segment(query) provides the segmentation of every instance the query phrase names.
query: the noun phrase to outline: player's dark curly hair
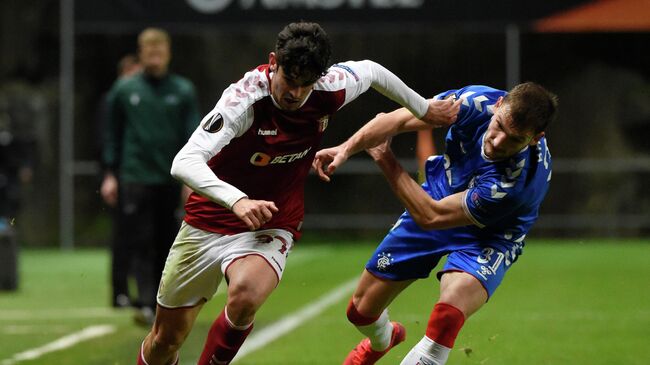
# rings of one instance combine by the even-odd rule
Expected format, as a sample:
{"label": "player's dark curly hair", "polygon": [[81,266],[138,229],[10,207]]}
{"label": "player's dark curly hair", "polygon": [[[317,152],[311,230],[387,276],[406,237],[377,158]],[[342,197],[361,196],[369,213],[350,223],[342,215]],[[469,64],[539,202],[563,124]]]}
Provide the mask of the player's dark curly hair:
{"label": "player's dark curly hair", "polygon": [[516,86],[510,90],[504,100],[505,103],[510,106],[510,112],[515,128],[532,131],[536,134],[544,131],[550,122],[555,119],[558,107],[558,97],[541,86],[533,82],[526,82]]}
{"label": "player's dark curly hair", "polygon": [[329,38],[325,31],[317,23],[303,22],[296,22],[287,25],[278,35],[275,50],[278,65],[282,67],[285,73],[291,78],[312,81],[314,82],[326,74],[331,54],[331,47]]}

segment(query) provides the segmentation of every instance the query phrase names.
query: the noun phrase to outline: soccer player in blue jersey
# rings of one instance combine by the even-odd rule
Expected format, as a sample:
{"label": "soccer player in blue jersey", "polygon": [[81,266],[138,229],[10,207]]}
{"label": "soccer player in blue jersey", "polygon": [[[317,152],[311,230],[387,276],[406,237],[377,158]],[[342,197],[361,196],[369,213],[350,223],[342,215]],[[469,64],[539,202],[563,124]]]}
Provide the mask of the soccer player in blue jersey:
{"label": "soccer player in blue jersey", "polygon": [[551,158],[543,133],[549,122],[554,119],[558,104],[557,97],[539,85],[529,82],[518,85],[508,92],[484,86],[471,86],[438,94],[435,99],[447,100],[459,109],[456,120],[451,126],[446,138],[447,152],[441,156],[431,156],[425,165],[426,180],[420,187],[400,165],[390,149],[390,137],[401,132],[432,128],[403,109],[377,116],[341,145],[317,152],[313,166],[323,180],[328,181],[335,170],[353,154],[365,149],[377,163],[394,192],[406,209],[368,261],[347,309],[348,318],[366,337],[345,359],[344,364],[373,364],[391,348],[405,339],[405,328],[399,323],[389,321],[386,308],[398,294],[417,279],[428,277],[443,256],[448,256],[445,266],[436,274],[440,281],[440,296],[431,313],[425,335],[411,350],[400,364],[407,365],[423,364],[436,365],[445,364],[458,333],[467,318],[478,310],[496,290],[506,272],[522,252],[525,237],[537,218],[540,205],[546,195],[551,177]]}

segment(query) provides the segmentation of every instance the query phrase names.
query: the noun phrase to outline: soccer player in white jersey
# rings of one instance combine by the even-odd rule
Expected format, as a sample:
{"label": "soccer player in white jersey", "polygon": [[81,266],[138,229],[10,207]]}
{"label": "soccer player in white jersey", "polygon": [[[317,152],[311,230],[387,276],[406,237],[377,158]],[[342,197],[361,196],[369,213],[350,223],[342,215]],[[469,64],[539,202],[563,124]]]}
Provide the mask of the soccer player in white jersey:
{"label": "soccer player in white jersey", "polygon": [[508,92],[484,86],[473,85],[439,94],[434,99],[456,101],[462,103],[457,118],[447,134],[445,155],[429,157],[425,167],[426,181],[420,186],[401,167],[390,149],[390,136],[403,132],[432,128],[403,109],[377,116],[341,145],[317,152],[313,167],[324,181],[329,181],[333,172],[353,154],[366,149],[381,169],[394,192],[406,209],[371,257],[348,306],[347,317],[366,337],[347,356],[343,365],[372,365],[393,347],[405,339],[405,329],[400,323],[390,322],[386,308],[398,294],[417,279],[428,277],[443,256],[448,256],[444,267],[436,274],[440,281],[440,296],[431,313],[425,335],[403,360],[402,365],[441,365],[446,363],[450,351],[465,320],[485,303],[501,282],[506,271],[522,252],[525,237],[537,218],[539,207],[547,192],[551,175],[551,160],[543,129],[556,116],[557,97],[535,83],[523,83]]}
{"label": "soccer player in white jersey", "polygon": [[226,305],[210,329],[198,365],[229,364],[252,329],[255,314],[280,281],[289,251],[300,236],[304,209],[304,183],[322,136],[336,111],[372,87],[408,109],[415,116],[433,124],[449,124],[457,115],[450,103],[438,100],[427,101],[408,87],[392,73],[373,61],[346,62],[327,67],[331,51],[327,35],[317,23],[290,23],[278,35],[275,51],[270,53],[268,63],[255,68],[225,90],[213,110],[206,115],[187,143],[175,157],[171,174],[193,189],[185,207],[186,216],[168,256],[158,292],[156,318],[152,329],[141,345],[138,364],[157,365],[178,364],[181,345],[189,333],[203,304],[213,296],[223,276],[228,284]]}

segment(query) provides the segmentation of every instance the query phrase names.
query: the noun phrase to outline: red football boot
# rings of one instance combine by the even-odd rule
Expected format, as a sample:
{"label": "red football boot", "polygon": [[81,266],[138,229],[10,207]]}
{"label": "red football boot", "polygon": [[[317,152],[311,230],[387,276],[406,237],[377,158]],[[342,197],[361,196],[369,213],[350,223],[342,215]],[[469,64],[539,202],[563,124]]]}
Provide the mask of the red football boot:
{"label": "red football boot", "polygon": [[384,351],[376,351],[372,350],[369,339],[367,338],[363,339],[348,355],[342,365],[369,365],[374,364],[392,348],[405,340],[406,335],[406,331],[403,325],[397,322],[392,322],[393,328],[390,345]]}

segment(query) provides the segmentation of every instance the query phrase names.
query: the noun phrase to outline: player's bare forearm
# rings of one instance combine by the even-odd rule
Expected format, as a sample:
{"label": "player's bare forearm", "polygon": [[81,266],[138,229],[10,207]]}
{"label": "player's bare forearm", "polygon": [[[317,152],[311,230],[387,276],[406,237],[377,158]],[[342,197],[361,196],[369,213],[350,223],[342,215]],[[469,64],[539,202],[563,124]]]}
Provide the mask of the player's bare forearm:
{"label": "player's bare forearm", "polygon": [[430,128],[432,127],[413,116],[406,108],[401,108],[389,113],[381,113],[367,123],[352,136],[342,145],[348,157],[359,152],[378,145],[383,142],[388,138],[404,132]]}
{"label": "player's bare forearm", "polygon": [[423,229],[427,230],[436,229],[443,229],[468,225],[472,224],[462,208],[462,193],[453,194],[439,201],[434,200],[403,168],[392,153],[388,151],[377,154],[371,154],[382,171],[388,182],[391,188],[418,225]]}

